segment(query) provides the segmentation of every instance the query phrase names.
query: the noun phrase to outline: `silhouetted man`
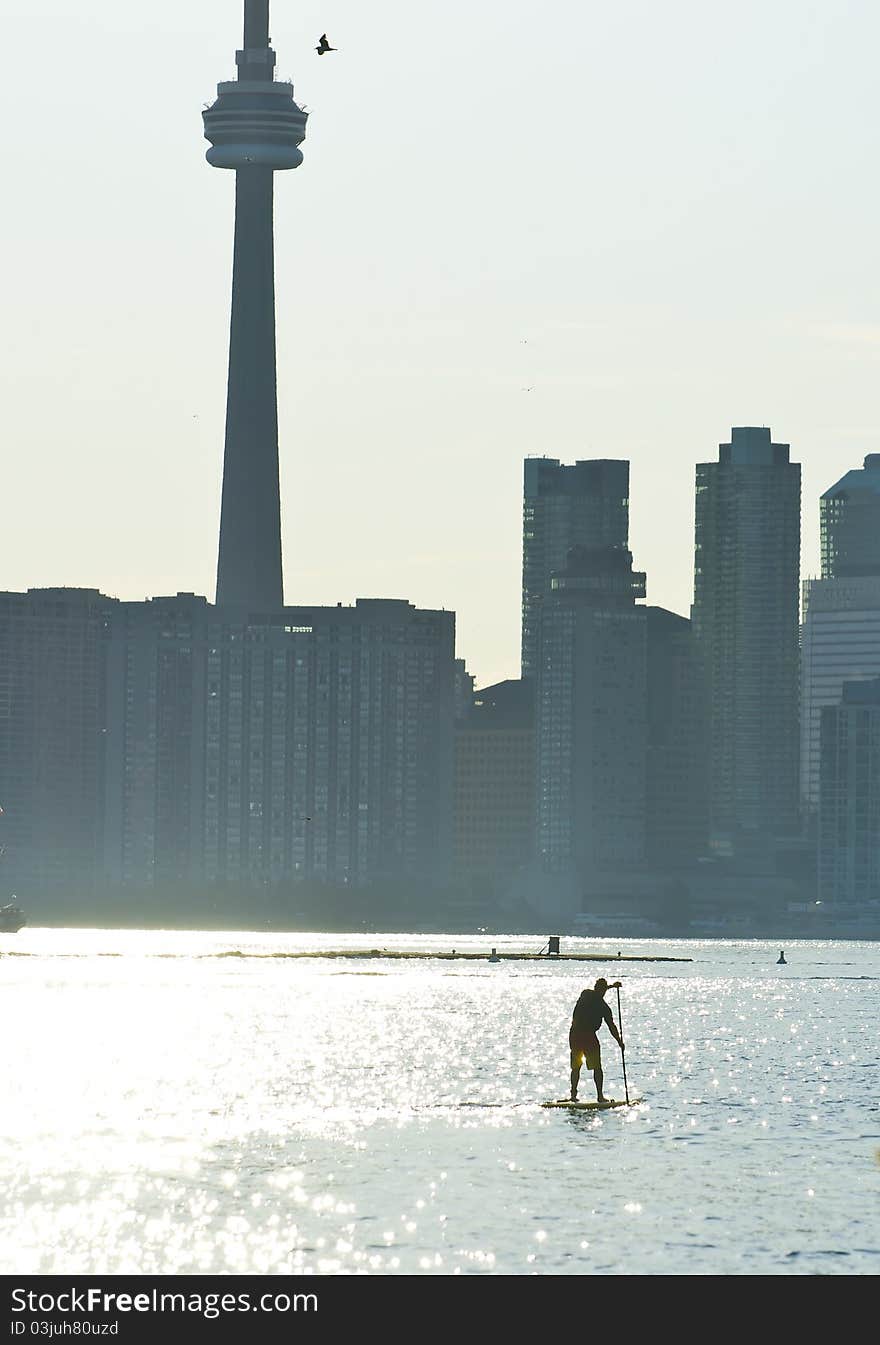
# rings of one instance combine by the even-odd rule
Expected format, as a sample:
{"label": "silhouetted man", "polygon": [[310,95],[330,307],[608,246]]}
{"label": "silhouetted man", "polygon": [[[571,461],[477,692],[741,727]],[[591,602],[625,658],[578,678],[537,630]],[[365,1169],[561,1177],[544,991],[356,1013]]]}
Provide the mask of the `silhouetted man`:
{"label": "silhouetted man", "polygon": [[[623,1052],[624,1043],[613,1018],[612,1012],[604,998],[609,986],[605,978],[598,978],[593,989],[584,990],[575,1005],[569,1035],[571,1059],[571,1101],[576,1101],[580,1072],[583,1062],[592,1071],[597,1092],[597,1099],[599,1103],[607,1101],[603,1093],[603,1073],[601,1065],[601,1050],[597,1032],[604,1021]],[[620,981],[613,983],[613,989],[621,985]]]}

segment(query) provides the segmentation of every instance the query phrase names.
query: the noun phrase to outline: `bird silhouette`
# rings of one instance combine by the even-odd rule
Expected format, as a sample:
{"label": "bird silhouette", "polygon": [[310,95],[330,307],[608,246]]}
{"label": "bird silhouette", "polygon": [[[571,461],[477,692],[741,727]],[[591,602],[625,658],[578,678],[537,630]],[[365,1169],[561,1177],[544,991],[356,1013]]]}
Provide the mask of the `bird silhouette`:
{"label": "bird silhouette", "polygon": [[319,40],[319,44],[315,49],[320,56],[330,51],[336,51],[337,49],[329,45],[326,33],[321,35]]}

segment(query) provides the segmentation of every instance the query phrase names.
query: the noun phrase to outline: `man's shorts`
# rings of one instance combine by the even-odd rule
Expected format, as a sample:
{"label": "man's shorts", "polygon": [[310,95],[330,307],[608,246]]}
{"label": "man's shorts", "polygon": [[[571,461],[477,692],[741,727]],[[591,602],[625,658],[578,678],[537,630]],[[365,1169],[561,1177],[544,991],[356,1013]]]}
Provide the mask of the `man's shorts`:
{"label": "man's shorts", "polygon": [[582,1056],[587,1068],[591,1071],[601,1067],[601,1053],[600,1046],[597,1036],[594,1032],[577,1032],[572,1026],[569,1036],[572,1070],[580,1065]]}

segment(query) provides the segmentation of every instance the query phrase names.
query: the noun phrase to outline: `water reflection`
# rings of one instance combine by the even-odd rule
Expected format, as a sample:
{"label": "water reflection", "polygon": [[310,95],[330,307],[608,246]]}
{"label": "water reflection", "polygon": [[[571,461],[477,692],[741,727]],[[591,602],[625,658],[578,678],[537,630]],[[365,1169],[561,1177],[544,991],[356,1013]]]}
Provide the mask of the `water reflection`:
{"label": "water reflection", "polygon": [[[0,1270],[24,1273],[596,1273],[775,1273],[814,1273],[831,1244],[852,1249],[845,1274],[876,1268],[877,1238],[865,1199],[864,1172],[876,1173],[877,1111],[869,1080],[877,1063],[877,995],[872,946],[830,945],[790,949],[784,984],[754,945],[692,946],[693,964],[628,966],[623,989],[630,1094],[646,1097],[642,1106],[601,1113],[546,1112],[538,1104],[568,1089],[567,1033],[572,1004],[596,968],[567,964],[323,963],[256,957],[219,958],[231,936],[31,931],[27,956],[0,959],[7,1082],[0,1156]],[[604,1051],[608,1091],[622,1097],[621,1065],[610,1040]],[[627,1221],[627,1242],[607,1246],[608,1211]],[[251,951],[273,950],[267,936],[249,936]]]}

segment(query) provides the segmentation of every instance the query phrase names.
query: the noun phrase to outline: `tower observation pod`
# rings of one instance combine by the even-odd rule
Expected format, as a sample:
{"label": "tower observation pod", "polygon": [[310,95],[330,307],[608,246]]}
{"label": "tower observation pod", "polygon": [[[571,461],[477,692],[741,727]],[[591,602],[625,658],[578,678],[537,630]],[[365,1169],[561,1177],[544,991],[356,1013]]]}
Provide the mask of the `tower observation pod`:
{"label": "tower observation pod", "polygon": [[212,146],[205,154],[210,165],[236,171],[235,225],[226,425],[216,604],[277,612],[283,605],[276,378],[273,215],[273,172],[298,167],[303,157],[299,147],[305,135],[307,115],[294,101],[292,84],[274,80],[275,54],[269,44],[269,0],[245,0],[243,49],[236,52],[237,80],[218,84],[218,99],[203,112],[204,134]]}

